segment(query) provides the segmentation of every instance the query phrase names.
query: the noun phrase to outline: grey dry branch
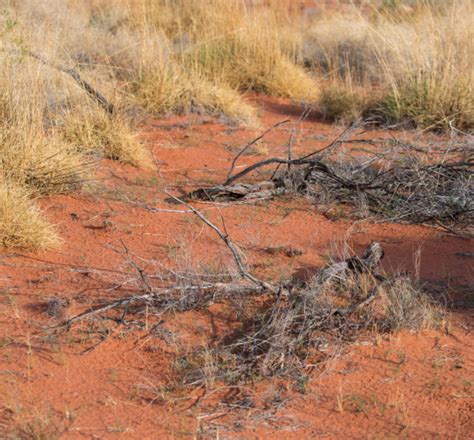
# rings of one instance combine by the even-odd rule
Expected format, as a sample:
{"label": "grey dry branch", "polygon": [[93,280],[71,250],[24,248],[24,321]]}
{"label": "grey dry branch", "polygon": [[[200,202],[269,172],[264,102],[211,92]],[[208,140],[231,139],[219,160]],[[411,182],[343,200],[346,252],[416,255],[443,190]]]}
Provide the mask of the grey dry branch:
{"label": "grey dry branch", "polygon": [[[318,204],[338,203],[352,206],[361,215],[368,213],[390,221],[436,224],[469,235],[473,226],[474,214],[474,163],[472,159],[472,144],[467,136],[463,145],[453,148],[449,145],[443,148],[424,148],[394,139],[379,139],[347,138],[359,125],[353,124],[341,133],[339,137],[324,148],[296,159],[271,158],[258,162],[231,176],[221,185],[198,189],[186,195],[189,200],[225,201],[248,200],[273,197],[287,193],[305,195]],[[275,174],[270,179],[255,183],[235,183],[240,179],[258,169],[276,165],[285,164],[293,168]],[[351,150],[340,148],[351,144]],[[357,144],[362,146],[356,150]]]}
{"label": "grey dry branch", "polygon": [[248,271],[245,266],[240,255],[239,251],[227,233],[222,232],[219,228],[205,217],[202,213],[192,206],[184,201],[168,193],[167,193],[171,198],[187,207],[202,221],[213,230],[215,231],[218,236],[222,239],[231,252],[240,274],[244,278],[246,278],[261,288],[276,293],[277,291],[276,287],[264,281],[257,278]]}
{"label": "grey dry branch", "polygon": [[[362,258],[355,256],[340,262],[332,263],[317,274],[307,283],[295,286],[291,282],[288,286],[287,295],[280,295],[262,316],[255,317],[250,330],[248,330],[229,347],[240,359],[239,366],[250,369],[242,373],[257,372],[265,376],[277,373],[286,373],[296,367],[300,369],[309,353],[308,349],[323,344],[327,338],[315,332],[334,332],[338,337],[347,336],[356,329],[351,316],[375,300],[382,278],[375,273],[384,255],[383,249],[379,243],[374,242],[367,247]],[[332,301],[337,294],[347,297],[347,307],[338,307]],[[364,291],[358,291],[362,277],[368,278],[370,286],[364,286]]]}
{"label": "grey dry branch", "polygon": [[44,65],[55,69],[67,74],[68,75],[73,78],[76,83],[87,93],[89,97],[93,100],[104,110],[108,113],[112,115],[114,112],[114,108],[113,104],[106,99],[103,94],[98,91],[82,78],[77,70],[59,64],[55,64],[40,55],[35,53],[31,51],[27,51],[26,54],[31,57],[37,60]]}
{"label": "grey dry branch", "polygon": [[[151,292],[140,295],[132,295],[124,297],[89,310],[85,311],[49,328],[69,328],[73,325],[81,321],[105,314],[106,312],[123,306],[127,308],[132,304],[145,306],[147,304],[155,309],[159,309],[163,313],[173,310],[180,311],[184,311],[197,308],[202,307],[219,298],[225,297],[229,295],[248,294],[254,293],[258,290],[253,286],[238,284],[216,282],[196,285],[185,285],[173,286],[166,288],[153,288]],[[193,293],[192,298],[188,295],[191,291]]]}
{"label": "grey dry branch", "polygon": [[[216,365],[221,365],[221,371],[217,372],[218,377],[232,384],[262,376],[274,376],[299,377],[309,364],[313,365],[327,357],[327,346],[337,347],[354,340],[367,331],[389,332],[403,328],[416,329],[439,326],[442,321],[442,313],[426,296],[416,282],[405,276],[382,277],[377,271],[384,252],[379,243],[374,242],[368,246],[362,257],[355,256],[348,259],[330,264],[307,282],[300,283],[288,282],[279,294],[272,297],[263,310],[253,315],[240,329],[217,344],[212,351]],[[184,380],[192,380],[194,384],[200,383],[199,377],[204,374],[201,366],[187,372]],[[196,354],[198,359],[203,355],[199,351]]]}
{"label": "grey dry branch", "polygon": [[231,176],[237,162],[240,157],[253,145],[263,138],[274,129],[291,121],[289,119],[285,119],[285,120],[278,122],[266,130],[258,136],[246,144],[239,152],[234,158],[231,164],[231,166],[227,176],[227,182]]}
{"label": "grey dry branch", "polygon": [[178,202],[188,207],[190,211],[198,217],[222,239],[231,252],[242,277],[252,282],[252,286],[234,283],[208,282],[170,286],[163,288],[153,286],[150,277],[146,274],[145,270],[134,261],[128,248],[121,239],[121,243],[129,265],[138,275],[137,280],[143,294],[124,297],[79,314],[60,323],[51,328],[69,328],[76,323],[105,313],[110,310],[123,306],[124,310],[121,321],[125,318],[130,306],[140,304],[147,305],[163,314],[171,310],[183,311],[203,307],[216,300],[233,295],[259,293],[266,291],[277,293],[276,287],[252,275],[246,268],[240,256],[239,251],[227,233],[223,233],[220,229],[206,218],[200,211],[183,201],[168,194]]}

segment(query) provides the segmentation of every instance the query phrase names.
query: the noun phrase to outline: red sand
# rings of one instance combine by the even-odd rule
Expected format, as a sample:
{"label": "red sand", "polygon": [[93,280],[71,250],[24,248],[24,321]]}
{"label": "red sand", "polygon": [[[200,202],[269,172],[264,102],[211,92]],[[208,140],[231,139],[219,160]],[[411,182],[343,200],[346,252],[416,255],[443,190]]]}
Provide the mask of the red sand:
{"label": "red sand", "polygon": [[[257,132],[223,125],[210,118],[191,116],[154,121],[143,128],[142,138],[150,145],[157,162],[157,171],[144,171],[105,160],[94,186],[81,194],[52,197],[41,202],[48,219],[56,224],[64,243],[54,251],[32,254],[4,252],[0,260],[0,438],[7,438],[13,432],[51,429],[63,432],[58,438],[129,439],[196,438],[473,438],[473,306],[452,313],[450,334],[436,332],[404,333],[382,340],[377,337],[338,353],[322,368],[315,369],[307,386],[297,392],[291,384],[276,380],[243,387],[249,397],[259,404],[231,411],[217,404],[236,390],[229,388],[204,395],[202,388],[177,395],[165,387],[172,377],[173,351],[162,340],[120,328],[95,349],[80,355],[95,342],[72,331],[63,336],[47,335],[40,329],[56,322],[45,313],[44,304],[55,295],[72,301],[67,313],[76,314],[98,300],[126,295],[128,285],[115,288],[116,284],[131,277],[122,242],[147,270],[194,267],[214,271],[233,262],[218,238],[190,214],[151,212],[142,207],[143,203],[166,209],[182,209],[164,202],[166,189],[173,193],[223,181],[234,154]],[[473,242],[430,227],[345,221],[320,214],[308,201],[281,199],[253,204],[226,206],[198,205],[214,222],[223,217],[229,233],[245,252],[249,266],[262,277],[285,276],[324,265],[324,257],[346,242],[358,253],[372,240],[379,240],[386,250],[385,269],[414,271],[414,251],[421,251],[420,278],[473,288],[473,260],[461,256],[472,249]],[[274,131],[238,163],[239,168],[270,155],[284,155],[291,128],[299,126],[301,135],[294,148],[294,155],[326,145],[341,129],[318,121],[315,114],[302,123],[297,120],[302,110],[281,100],[253,97],[262,108],[264,127],[290,116],[293,122]],[[191,345],[202,345],[230,326],[229,316],[216,306],[205,312],[189,312],[168,318],[165,326]],[[302,256],[267,255],[264,247],[290,246],[302,251]],[[274,403],[264,410],[266,400]],[[368,133],[379,138],[382,132]]]}

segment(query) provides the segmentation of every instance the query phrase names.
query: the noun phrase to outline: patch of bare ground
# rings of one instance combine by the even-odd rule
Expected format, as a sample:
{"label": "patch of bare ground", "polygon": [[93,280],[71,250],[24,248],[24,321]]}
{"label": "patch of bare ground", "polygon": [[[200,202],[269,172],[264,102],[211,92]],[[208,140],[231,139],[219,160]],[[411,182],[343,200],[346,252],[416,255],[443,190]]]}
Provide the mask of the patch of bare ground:
{"label": "patch of bare ground", "polygon": [[[399,273],[418,279],[445,314],[439,330],[399,331],[389,334],[372,326],[349,341],[332,333],[292,374],[269,376],[254,371],[246,380],[226,381],[219,376],[221,358],[214,356],[213,348],[272,301],[270,295],[248,299],[237,295],[201,304],[202,298],[177,297],[166,303],[167,313],[132,302],[114,312],[63,329],[54,327],[82,311],[145,291],[147,282],[160,287],[197,277],[206,282],[233,282],[238,278],[233,257],[220,238],[185,206],[165,203],[169,193],[179,196],[197,188],[223,183],[237,152],[260,132],[224,124],[215,119],[193,115],[150,121],[142,127],[142,139],[150,146],[158,171],[144,170],[104,159],[97,179],[80,194],[54,196],[40,202],[48,220],[55,224],[63,242],[60,248],[41,253],[3,252],[0,261],[0,428],[1,438],[134,438],[138,439],[183,438],[468,438],[473,429],[473,288],[472,239],[457,235],[439,227],[382,222],[375,218],[350,220],[344,208],[336,203],[322,210],[303,197],[285,196],[242,203],[193,203],[240,247],[245,266],[254,276],[275,283],[291,279],[308,280],[331,261],[353,255],[361,255],[370,242],[379,242],[386,253],[380,271],[389,275]],[[303,110],[280,99],[250,97],[260,108],[263,124],[269,127],[285,119],[290,119],[247,149],[235,166],[235,172],[267,157],[288,155],[288,142],[293,132],[292,151],[295,157],[327,146],[344,128],[322,123],[311,111],[301,120]],[[368,127],[356,135],[372,138],[401,138],[433,145],[453,141],[433,134],[382,132]],[[249,180],[256,182],[264,175],[258,169]],[[200,370],[194,381],[188,372]]]}

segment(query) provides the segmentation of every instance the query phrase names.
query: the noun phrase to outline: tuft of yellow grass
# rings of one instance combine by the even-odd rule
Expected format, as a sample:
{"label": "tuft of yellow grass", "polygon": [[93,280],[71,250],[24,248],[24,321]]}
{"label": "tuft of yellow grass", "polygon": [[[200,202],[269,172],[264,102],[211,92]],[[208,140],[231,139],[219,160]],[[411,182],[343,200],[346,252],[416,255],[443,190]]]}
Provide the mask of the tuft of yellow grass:
{"label": "tuft of yellow grass", "polygon": [[393,281],[390,285],[381,290],[380,294],[382,298],[383,308],[383,312],[385,316],[385,323],[390,330],[395,331],[405,329],[441,329],[446,323],[444,314],[440,306],[429,299],[426,293],[421,291],[420,287],[412,280],[408,278],[400,276]]}
{"label": "tuft of yellow grass", "polygon": [[[223,7],[217,10],[208,9],[215,14],[207,18],[212,25],[207,28],[203,37],[184,54],[187,63],[203,72],[210,79],[224,81],[237,90],[244,91],[253,91],[270,95],[286,97],[299,101],[311,101],[316,98],[318,89],[316,82],[296,63],[287,46],[287,40],[281,38],[282,33],[278,18],[273,15],[271,10],[258,12],[254,9],[242,11],[240,16],[231,10]],[[229,15],[238,21],[229,24]]]}
{"label": "tuft of yellow grass", "polygon": [[39,210],[30,199],[29,195],[20,187],[10,183],[0,180],[0,246],[5,247],[23,247],[23,248],[40,250],[55,246],[59,241],[54,229],[42,216]]}
{"label": "tuft of yellow grass", "polygon": [[31,193],[38,195],[48,195],[58,193],[64,193],[79,188],[91,169],[93,163],[88,163],[85,157],[79,154],[66,144],[55,137],[45,136],[38,132],[22,131],[4,130],[0,136],[0,177],[24,187]]}
{"label": "tuft of yellow grass", "polygon": [[94,153],[98,153],[104,157],[126,163],[147,168],[152,168],[152,162],[149,150],[138,140],[137,135],[133,133],[128,123],[118,115],[116,116],[110,116],[98,108],[68,112],[62,119],[59,131],[64,141],[78,152],[89,154]]}
{"label": "tuft of yellow grass", "polygon": [[420,1],[413,7],[402,1],[391,7],[365,15],[355,8],[344,14],[335,14],[320,21],[316,21],[307,27],[303,57],[322,75],[338,83],[339,87],[349,92],[356,85],[376,93],[381,98],[375,108],[370,101],[369,109],[388,122],[410,122],[417,126],[434,129],[448,128],[452,125],[463,130],[472,130],[474,126],[474,28],[472,24],[474,5],[470,0],[451,0],[442,3],[431,1]]}
{"label": "tuft of yellow grass", "polygon": [[316,82],[295,62],[298,54],[299,34],[296,23],[291,26],[286,12],[290,9],[289,5],[277,7],[265,8],[258,3],[239,0],[180,0],[176,1],[162,0],[137,0],[131,5],[130,20],[135,29],[153,29],[158,35],[165,36],[171,44],[167,51],[168,63],[181,63],[186,73],[195,73],[202,83],[201,90],[206,86],[206,80],[221,86],[225,85],[239,91],[254,91],[271,95],[288,97],[300,101],[311,101],[316,97],[318,88]]}
{"label": "tuft of yellow grass", "polygon": [[336,81],[334,84],[324,87],[321,92],[319,100],[319,106],[324,119],[345,123],[356,120],[362,116],[366,109],[368,100],[363,94],[347,85]]}
{"label": "tuft of yellow grass", "polygon": [[235,121],[252,126],[257,124],[257,116],[255,108],[249,105],[238,92],[224,83],[212,82],[195,72],[188,72],[179,65],[155,62],[152,66],[144,65],[137,76],[130,81],[131,90],[138,103],[147,110],[155,114],[200,112],[218,116],[224,115]]}
{"label": "tuft of yellow grass", "polygon": [[420,9],[414,19],[407,21],[408,31],[400,29],[393,34],[397,39],[385,34],[384,38],[393,53],[393,59],[381,58],[380,62],[387,84],[388,94],[380,107],[387,118],[398,121],[408,119],[418,126],[437,129],[449,128],[451,124],[462,130],[474,130],[474,29],[473,25],[474,3],[460,0],[441,10],[427,3]]}

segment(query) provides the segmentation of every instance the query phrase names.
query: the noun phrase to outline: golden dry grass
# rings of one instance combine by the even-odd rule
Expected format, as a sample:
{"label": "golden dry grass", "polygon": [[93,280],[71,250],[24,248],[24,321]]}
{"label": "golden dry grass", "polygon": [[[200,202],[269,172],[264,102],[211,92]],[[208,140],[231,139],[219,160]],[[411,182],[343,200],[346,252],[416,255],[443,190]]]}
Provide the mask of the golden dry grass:
{"label": "golden dry grass", "polygon": [[129,88],[135,97],[137,103],[150,112],[157,114],[199,112],[217,116],[224,115],[233,120],[252,126],[257,125],[257,114],[255,108],[249,105],[238,92],[224,83],[212,82],[195,72],[186,71],[182,66],[178,65],[154,62],[154,66],[147,65],[142,68],[136,77],[131,78]]}
{"label": "golden dry grass", "polygon": [[[0,125],[2,129],[0,151],[0,175],[2,180],[23,188],[25,193],[46,195],[78,188],[96,155],[140,166],[151,166],[150,154],[137,139],[125,116],[129,108],[138,106],[151,114],[199,112],[219,116],[253,126],[258,126],[258,114],[241,93],[250,91],[289,98],[299,102],[319,103],[327,118],[349,120],[371,111],[388,122],[408,121],[419,126],[438,129],[452,126],[469,131],[474,126],[473,79],[474,33],[472,24],[473,6],[469,0],[438,2],[425,0],[412,7],[401,1],[385,3],[383,7],[364,15],[357,8],[304,18],[291,0],[246,1],[242,0],[47,0],[3,0],[0,16]],[[117,114],[111,117],[102,111],[67,74],[56,69],[54,65],[72,67],[116,105]],[[331,86],[320,93],[316,76],[329,77]],[[31,51],[48,60],[47,66],[30,56]],[[302,65],[303,60],[314,68],[310,74]]]}
{"label": "golden dry grass", "polygon": [[[237,92],[252,91],[291,98],[300,101],[310,101],[316,99],[317,85],[295,61],[297,50],[291,50],[292,44],[282,37],[279,17],[269,9],[264,12],[250,6],[240,0],[202,0],[176,1],[162,0],[154,1],[138,0],[131,3],[126,25],[139,37],[137,46],[138,64],[134,68],[125,70],[124,74],[131,87],[131,93],[139,98],[139,102],[152,112],[176,112],[203,111],[213,114],[223,114],[231,118],[251,124],[255,122],[255,112]],[[292,34],[298,36],[298,31]]]}
{"label": "golden dry grass", "polygon": [[82,180],[87,176],[92,164],[83,156],[77,153],[71,146],[52,136],[42,136],[40,132],[32,132],[25,129],[14,131],[10,129],[2,131],[4,135],[0,137],[0,165],[1,177],[7,181],[14,182],[18,185],[27,188],[28,192],[39,195],[44,195],[68,192],[80,187]]}
{"label": "golden dry grass", "polygon": [[0,180],[0,246],[5,247],[21,247],[30,249],[43,249],[54,246],[58,243],[58,239],[53,228],[42,216],[38,209],[30,199],[29,195],[25,191],[19,187]]}
{"label": "golden dry grass", "polygon": [[[355,84],[379,95],[379,101],[373,110],[389,123],[407,121],[419,127],[439,129],[447,128],[451,125],[463,130],[472,130],[474,126],[474,28],[473,24],[474,4],[467,0],[442,2],[422,1],[411,7],[402,2],[375,12],[372,16],[364,15],[357,9],[345,14],[337,14],[309,25],[306,31],[305,59],[315,66],[320,73],[350,92]],[[334,99],[335,107],[327,112],[339,114],[338,101]],[[364,110],[365,99],[360,99],[360,111]]]}
{"label": "golden dry grass", "polygon": [[59,131],[66,143],[71,146],[78,152],[93,154],[97,153],[109,159],[116,160],[134,165],[148,168],[152,167],[152,163],[150,154],[139,141],[136,134],[132,132],[127,122],[119,116],[111,116],[105,113],[100,108],[70,112],[63,117]]}

